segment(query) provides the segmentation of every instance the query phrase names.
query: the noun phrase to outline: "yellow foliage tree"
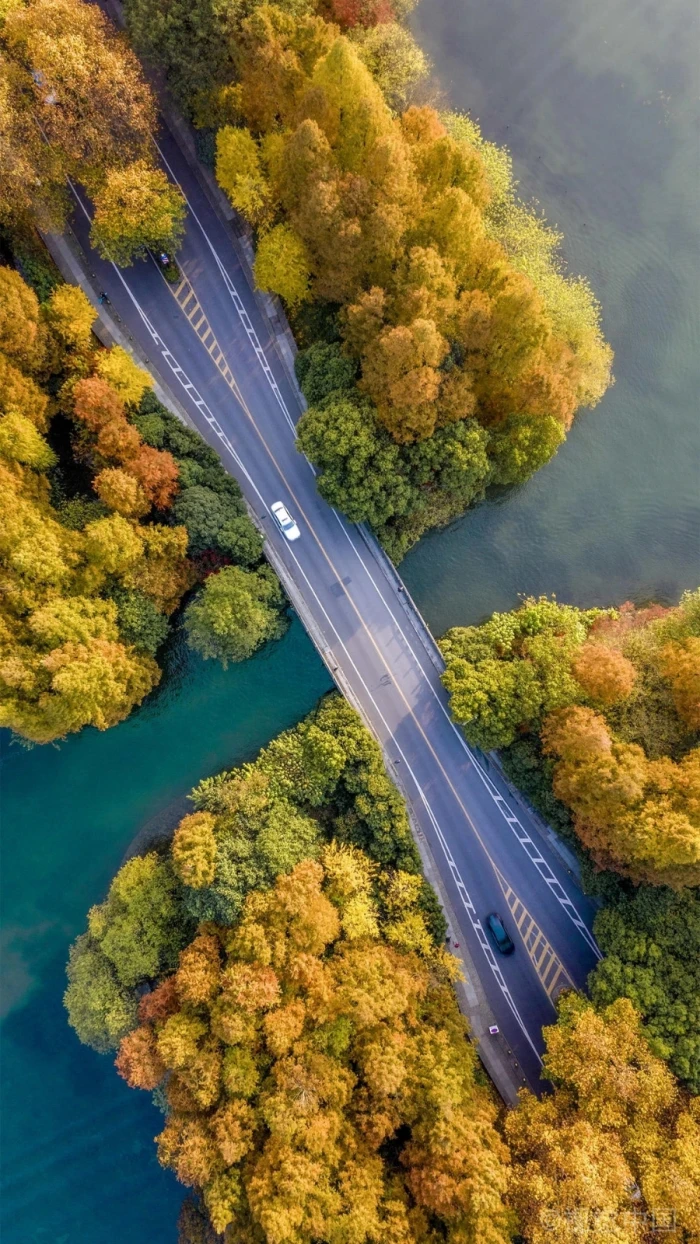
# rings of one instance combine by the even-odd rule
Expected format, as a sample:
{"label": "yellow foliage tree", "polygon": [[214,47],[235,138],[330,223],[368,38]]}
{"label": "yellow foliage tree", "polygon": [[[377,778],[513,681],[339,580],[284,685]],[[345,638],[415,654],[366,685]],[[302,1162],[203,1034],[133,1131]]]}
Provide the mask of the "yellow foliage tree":
{"label": "yellow foliage tree", "polygon": [[262,165],[259,148],[249,130],[228,125],[218,131],[216,141],[216,174],[218,182],[229,198],[233,207],[256,227],[269,221],[271,209],[270,189]]}
{"label": "yellow foliage tree", "polygon": [[[253,1230],[262,1240],[308,1244],[318,1240],[391,1240],[429,1244],[432,1223],[451,1238],[501,1244],[510,1239],[511,1219],[503,1204],[507,1154],[493,1127],[495,1112],[488,1094],[474,1082],[474,1059],[438,952],[425,958],[390,946],[379,934],[379,913],[370,896],[376,870],[358,851],[330,846],[320,862],[305,860],[268,890],[249,893],[240,923],[231,929],[204,928],[182,955],[176,975],[179,1012],[147,1022],[122,1045],[116,1066],[130,1083],[139,1083],[133,1069],[134,1051],[143,1052],[140,1078],[150,1083],[154,1049],[171,1076],[167,1091],[172,1111],[157,1143],[160,1162],[173,1168],[182,1182],[202,1190],[213,1228],[235,1235]],[[344,919],[359,897],[374,921],[360,936]],[[390,886],[394,908],[404,911],[412,887],[401,877]],[[405,1132],[398,1163],[387,1164],[381,1145]]]}
{"label": "yellow foliage tree", "polygon": [[101,352],[97,359],[96,368],[97,374],[116,391],[127,405],[137,406],[147,389],[152,387],[153,381],[149,373],[139,366],[123,348],[114,346],[107,351]]}
{"label": "yellow foliage tree", "polygon": [[547,1047],[543,1071],[555,1086],[554,1093],[539,1100],[527,1090],[521,1094],[519,1107],[507,1116],[505,1127],[513,1161],[509,1196],[519,1216],[520,1230],[527,1244],[542,1244],[554,1238],[562,1244],[591,1244],[605,1238],[619,1244],[640,1244],[640,1210],[675,1209],[675,1228],[669,1235],[679,1243],[699,1228],[698,1195],[700,1191],[700,1165],[692,1146],[697,1135],[698,1099],[689,1103],[679,1091],[665,1064],[651,1052],[633,1005],[624,997],[598,1013],[585,999],[570,994],[559,1003],[559,1023],[544,1030]]}
{"label": "yellow foliage tree", "polygon": [[257,248],[254,271],[257,286],[262,290],[279,294],[290,307],[294,307],[308,299],[310,295],[310,272],[308,256],[303,242],[289,225],[281,224],[276,226],[262,237]]}
{"label": "yellow foliage tree", "polygon": [[97,316],[95,309],[85,294],[79,287],[67,284],[60,284],[52,293],[47,304],[47,318],[53,330],[61,342],[74,349],[84,350],[90,345],[92,336],[92,326]]}
{"label": "yellow foliage tree", "polygon": [[215,818],[209,812],[196,812],[185,817],[181,820],[174,834],[172,846],[172,856],[175,869],[183,883],[197,889],[212,884],[216,873],[216,842],[214,834]]}

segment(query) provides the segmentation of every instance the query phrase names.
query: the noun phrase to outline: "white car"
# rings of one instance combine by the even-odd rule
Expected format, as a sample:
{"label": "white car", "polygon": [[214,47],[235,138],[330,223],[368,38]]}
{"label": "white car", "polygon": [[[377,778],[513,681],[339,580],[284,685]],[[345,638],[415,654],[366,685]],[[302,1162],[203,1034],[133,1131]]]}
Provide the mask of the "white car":
{"label": "white car", "polygon": [[282,532],[288,540],[293,541],[299,538],[301,533],[296,523],[291,517],[283,503],[279,501],[272,504],[271,511],[275,518]]}

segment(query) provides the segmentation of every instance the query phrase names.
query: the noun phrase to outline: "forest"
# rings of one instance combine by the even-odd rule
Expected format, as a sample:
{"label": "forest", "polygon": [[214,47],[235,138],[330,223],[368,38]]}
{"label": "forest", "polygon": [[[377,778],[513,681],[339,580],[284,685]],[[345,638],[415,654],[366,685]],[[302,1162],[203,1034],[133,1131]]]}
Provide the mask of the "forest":
{"label": "forest", "polygon": [[452,714],[473,746],[499,750],[507,775],[580,856],[584,880],[604,901],[593,928],[606,957],[589,980],[593,1001],[606,1006],[622,996],[630,998],[642,1015],[651,1045],[695,1094],[700,1092],[700,602],[700,591],[687,592],[676,607],[623,605],[618,609],[585,611],[544,598],[526,601],[510,614],[495,614],[480,627],[453,628],[441,640]]}
{"label": "forest", "polygon": [[[673,1204],[676,1225],[667,1238],[686,1242],[698,1228],[700,1102],[670,1070],[662,1040],[653,1037],[639,997],[615,984],[612,953],[598,970],[603,985],[592,1003],[573,993],[560,999],[556,1024],[546,1030],[545,1068],[554,1092],[540,1100],[525,1090],[516,1109],[505,1113],[479,1065],[451,985],[460,969],[444,945],[445,925],[436,895],[424,880],[403,802],[384,771],[380,750],[351,708],[334,693],[298,726],[277,737],[253,762],[202,781],[191,794],[193,809],[176,827],[123,865],[71,951],[65,1000],[70,1022],[81,1040],[103,1053],[116,1052],[116,1070],[131,1087],[150,1092],[165,1118],[156,1142],[159,1161],[192,1191],[179,1220],[181,1244],[247,1240],[283,1244],[347,1241],[436,1244],[440,1241],[539,1244],[554,1237],[565,1244],[608,1237],[581,1233],[582,1222],[599,1232],[607,1224],[620,1244],[650,1240],[639,1211]],[[640,1190],[633,1211],[629,1187]]]}
{"label": "forest", "polygon": [[[427,528],[446,524],[484,496],[487,487],[520,484],[548,461],[562,443],[578,409],[597,404],[611,382],[612,353],[602,336],[598,302],[584,279],[568,275],[559,250],[561,237],[533,206],[521,202],[508,153],[485,141],[473,120],[429,106],[428,62],[403,22],[410,4],[393,0],[284,0],[278,5],[238,0],[217,11],[205,0],[193,5],[155,0],[128,0],[128,29],[137,52],[159,68],[196,131],[201,157],[214,168],[220,185],[255,234],[257,286],[282,297],[300,349],[297,377],[310,407],[299,425],[299,446],[318,468],[320,493],[355,521],[368,521],[397,561]],[[103,256],[128,265],[151,248],[175,253],[183,231],[184,203],[152,159],[156,104],[134,55],[97,9],[78,0],[38,0],[12,7],[1,28],[6,54],[0,65],[0,166],[5,174],[0,217],[12,231],[62,227],[70,208],[69,178],[84,184],[95,205],[92,241]]]}
{"label": "forest", "polygon": [[28,742],[46,743],[91,724],[103,730],[124,719],[160,681],[161,669],[157,659],[186,598],[183,621],[189,644],[205,657],[240,661],[285,629],[284,598],[276,577],[262,561],[262,540],[249,518],[237,483],[227,475],[213,450],[161,406],[153,393],[151,377],[119,346],[103,349],[91,332],[96,312],[82,291],[55,278],[43,302],[14,269],[0,266],[0,562],[2,581],[0,612],[0,723]]}
{"label": "forest", "polygon": [[125,9],[135,48],[165,71],[171,90],[198,130],[201,157],[213,164],[220,186],[255,233],[257,285],[281,296],[300,347],[296,373],[309,408],[298,427],[299,446],[319,470],[320,494],[355,521],[369,521],[395,561],[429,528],[447,523],[484,496],[487,486],[521,484],[557,452],[578,408],[597,404],[611,381],[612,352],[601,334],[599,305],[585,280],[568,276],[559,251],[561,236],[519,198],[508,153],[483,140],[476,123],[457,114],[440,114],[425,102],[429,65],[403,21],[411,4],[389,0],[284,0],[274,5],[242,0],[219,11],[153,0],[129,0]]}

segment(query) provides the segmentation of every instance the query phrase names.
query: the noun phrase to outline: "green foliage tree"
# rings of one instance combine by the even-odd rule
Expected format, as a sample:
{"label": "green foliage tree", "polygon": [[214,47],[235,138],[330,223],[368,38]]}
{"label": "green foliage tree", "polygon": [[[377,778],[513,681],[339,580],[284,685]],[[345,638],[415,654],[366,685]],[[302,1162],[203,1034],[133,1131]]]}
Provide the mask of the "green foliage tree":
{"label": "green foliage tree", "polygon": [[[173,506],[173,517],[186,528],[188,533],[188,548],[191,553],[198,554],[209,548],[217,548],[227,552],[235,549],[235,535],[237,528],[229,525],[238,518],[246,515],[242,501],[238,497],[219,492],[200,484],[182,489]],[[257,555],[250,558],[249,553],[254,547],[246,536],[246,530],[242,529],[243,538],[241,542],[244,550],[249,549],[245,560],[258,560],[261,553],[260,543],[257,546]]]}
{"label": "green foliage tree", "polygon": [[306,411],[297,425],[298,442],[301,449],[320,470],[317,486],[324,499],[344,512],[354,521],[369,521],[376,525],[384,524],[395,515],[405,513],[409,508],[412,497],[411,486],[402,467],[398,449],[378,422],[370,404],[341,393],[332,393],[319,406]]}
{"label": "green foliage tree", "polygon": [[359,55],[381,89],[390,108],[396,112],[403,111],[416,89],[427,78],[430,71],[430,62],[408,29],[397,22],[382,22],[367,28],[359,28],[353,35]]}
{"label": "green foliage tree", "polygon": [[578,702],[582,690],[570,671],[572,659],[585,640],[600,611],[582,611],[542,597],[538,600],[531,598],[511,614],[496,614],[480,627],[452,628],[439,643],[447,666],[443,681],[451,697],[451,713],[464,729],[469,742],[486,750],[511,745],[520,730],[537,727],[545,714],[556,708]]}
{"label": "green foliage tree", "polygon": [[282,590],[272,571],[261,569],[257,574],[238,567],[226,567],[217,574],[208,578],[201,593],[188,607],[185,614],[185,625],[190,646],[206,658],[220,659],[225,666],[229,660],[236,661],[244,660],[269,639],[278,638],[286,628],[281,611],[283,604]]}
{"label": "green foliage tree", "polygon": [[353,360],[344,355],[338,343],[315,342],[312,346],[296,355],[295,362],[295,371],[298,382],[309,405],[315,405],[325,400],[331,393],[353,390],[357,369]]}
{"label": "green foliage tree", "polygon": [[91,232],[91,241],[102,257],[126,267],[137,258],[145,258],[148,250],[176,252],[184,235],[185,202],[179,188],[169,183],[162,170],[150,167],[143,161],[138,161],[124,168],[111,170],[95,197],[95,210]]}
{"label": "green foliage tree", "polygon": [[700,898],[697,890],[686,889],[676,893],[666,888],[643,886],[632,896],[622,896],[613,905],[604,907],[597,915],[594,930],[605,957],[592,974],[590,980],[591,995],[597,1006],[607,1006],[620,996],[629,998],[641,1015],[656,1052],[668,1061],[672,1071],[695,1093],[700,1092]]}
{"label": "green foliage tree", "polygon": [[68,1022],[83,1043],[103,1054],[115,1048],[126,1034],[133,1029],[137,1021],[137,1006],[135,998],[118,980],[113,965],[88,934],[82,934],[71,947],[67,970],[68,986],[64,996],[64,1004],[68,1013]]}
{"label": "green foliage tree", "polygon": [[135,1028],[137,1008],[134,986],[173,969],[191,931],[176,904],[176,881],[171,865],[152,854],[128,860],[114,879],[105,902],[91,909],[88,918],[88,932],[80,936],[72,948],[68,968],[68,987],[64,999],[69,1019],[81,1041],[102,1052],[115,1047],[128,1030]]}
{"label": "green foliage tree", "polygon": [[152,600],[140,590],[120,588],[114,591],[114,598],[117,608],[117,618],[119,630],[125,642],[132,645],[138,650],[154,656],[158,649],[168,636],[169,626],[167,617],[157,609]]}
{"label": "green foliage tree", "polygon": [[551,459],[565,440],[565,431],[560,422],[550,416],[540,416],[533,419],[526,414],[510,416],[492,432],[489,449],[493,464],[493,482],[504,485],[522,484]]}
{"label": "green foliage tree", "polygon": [[113,966],[118,980],[123,986],[132,987],[142,980],[156,977],[174,962],[182,945],[182,929],[176,905],[176,883],[170,863],[160,860],[154,852],[144,856],[135,856],[124,864],[112,882],[105,902],[91,909],[88,916],[88,934]]}

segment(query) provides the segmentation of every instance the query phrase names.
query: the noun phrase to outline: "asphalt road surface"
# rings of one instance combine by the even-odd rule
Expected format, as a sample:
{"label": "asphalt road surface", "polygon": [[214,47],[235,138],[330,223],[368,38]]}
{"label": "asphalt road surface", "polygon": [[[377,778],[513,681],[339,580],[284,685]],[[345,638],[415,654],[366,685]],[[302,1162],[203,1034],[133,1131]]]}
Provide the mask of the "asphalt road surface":
{"label": "asphalt road surface", "polygon": [[[178,181],[189,203],[186,236],[178,261],[186,280],[179,288],[168,285],[154,260],[121,271],[90,252],[91,270],[127,329],[144,349],[154,372],[162,377],[241,486],[303,600],[314,640],[384,749],[438,865],[499,1028],[533,1088],[541,1076],[542,1026],[555,1020],[553,1000],[562,988],[581,987],[600,955],[590,931],[594,910],[530,816],[512,811],[499,776],[470,750],[449,718],[446,695],[419,626],[411,623],[398,581],[392,582],[361,532],[331,508],[317,495],[313,470],[295,446],[295,425],[303,405],[280,360],[272,328],[260,309],[229,234],[172,137],[164,131],[159,148],[171,177]],[[516,948],[509,957],[495,953],[483,922],[491,911],[500,912]],[[269,507],[281,499],[301,529],[301,538],[290,544],[277,528]],[[82,196],[72,223],[83,248],[89,252],[89,204]]]}

